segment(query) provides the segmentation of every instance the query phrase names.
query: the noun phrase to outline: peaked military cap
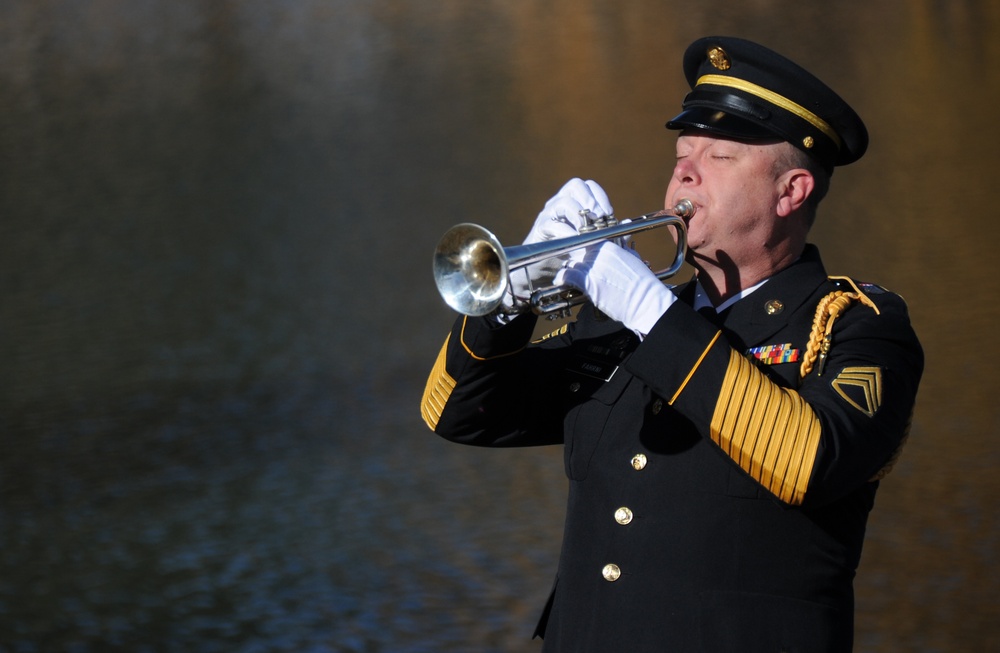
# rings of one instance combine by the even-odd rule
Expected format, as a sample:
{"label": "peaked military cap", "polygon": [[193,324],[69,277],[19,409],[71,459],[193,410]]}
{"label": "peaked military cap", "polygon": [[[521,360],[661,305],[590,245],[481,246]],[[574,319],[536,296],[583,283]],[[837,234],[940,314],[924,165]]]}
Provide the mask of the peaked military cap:
{"label": "peaked military cap", "polygon": [[867,129],[858,115],[843,99],[816,77],[793,62],[765,47],[747,40],[730,37],[705,37],[688,46],[683,62],[684,72],[692,90],[684,99],[681,113],[666,123],[669,129],[694,128],[730,137],[751,140],[781,138],[816,158],[829,172],[836,166],[852,163],[863,155],[868,145]]}

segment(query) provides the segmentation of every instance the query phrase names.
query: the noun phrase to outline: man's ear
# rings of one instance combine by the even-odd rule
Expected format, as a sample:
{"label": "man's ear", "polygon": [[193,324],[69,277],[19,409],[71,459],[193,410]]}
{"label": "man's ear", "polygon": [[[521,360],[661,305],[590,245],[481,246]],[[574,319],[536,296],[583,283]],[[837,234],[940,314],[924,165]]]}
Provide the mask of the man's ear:
{"label": "man's ear", "polygon": [[795,213],[806,201],[815,188],[815,180],[813,176],[808,170],[799,168],[786,171],[778,181],[778,187],[779,193],[777,207],[778,215],[784,217]]}

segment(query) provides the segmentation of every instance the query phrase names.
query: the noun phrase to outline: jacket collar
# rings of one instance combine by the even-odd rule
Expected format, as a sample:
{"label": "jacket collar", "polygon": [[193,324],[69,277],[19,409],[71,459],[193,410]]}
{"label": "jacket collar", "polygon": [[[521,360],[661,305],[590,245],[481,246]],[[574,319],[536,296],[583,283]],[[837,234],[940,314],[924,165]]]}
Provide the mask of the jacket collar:
{"label": "jacket collar", "polygon": [[[797,261],[774,275],[757,290],[734,304],[722,313],[722,322],[725,329],[735,334],[748,345],[756,344],[768,338],[788,323],[788,317],[800,309],[826,280],[827,276],[818,249],[813,245],[807,245]],[[689,305],[693,301],[696,283],[692,280],[679,289],[679,297]]]}

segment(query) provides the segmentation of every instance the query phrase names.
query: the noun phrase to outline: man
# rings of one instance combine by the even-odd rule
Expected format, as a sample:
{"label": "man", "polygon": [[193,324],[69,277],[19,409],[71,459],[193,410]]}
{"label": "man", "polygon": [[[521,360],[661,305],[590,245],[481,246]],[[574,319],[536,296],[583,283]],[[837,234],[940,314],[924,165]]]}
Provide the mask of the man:
{"label": "man", "polygon": [[[494,316],[458,318],[429,377],[421,411],[430,428],[458,443],[498,447],[563,443],[570,486],[563,547],[554,588],[537,629],[547,651],[850,651],[853,637],[853,580],[879,479],[887,472],[905,440],[924,359],[901,298],[877,286],[827,274],[807,234],[834,167],[855,162],[867,149],[867,131],[856,113],[828,87],[795,64],[760,45],[734,38],[710,37],[690,45],[683,66],[692,90],[667,128],[679,131],[676,166],[666,192],[667,208],[686,198],[696,209],[686,223],[694,280],[673,290],[661,284],[633,252],[607,240],[570,256],[556,280],[582,289],[591,301],[566,328],[530,344],[535,317],[514,311],[528,290],[520,286]],[[573,179],[547,204],[527,240],[534,242],[575,232],[588,214],[611,214],[610,204],[600,185]]]}

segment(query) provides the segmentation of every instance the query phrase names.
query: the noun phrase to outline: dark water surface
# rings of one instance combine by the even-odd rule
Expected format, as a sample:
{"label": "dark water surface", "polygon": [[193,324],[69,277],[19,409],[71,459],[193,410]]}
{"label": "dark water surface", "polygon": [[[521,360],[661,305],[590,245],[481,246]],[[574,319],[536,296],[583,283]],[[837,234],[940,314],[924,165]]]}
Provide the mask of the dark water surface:
{"label": "dark water surface", "polygon": [[1000,312],[995,189],[1000,148],[1000,5],[986,0],[705,3],[587,0],[400,1],[376,0],[69,2],[0,3],[0,584],[0,651],[537,651],[529,637],[555,571],[565,494],[561,451],[472,451],[436,440],[418,420],[422,383],[452,318],[433,290],[429,263],[435,240],[453,223],[470,220],[491,226],[505,243],[519,241],[546,199],[570,176],[594,177],[606,187],[621,217],[658,209],[671,167],[673,139],[662,127],[686,91],[679,61],[686,44],[705,33],[730,33],[761,40],[808,66],[852,101],[873,132],[871,148],[861,163],[838,172],[814,233],[830,271],[881,283],[905,295],[929,357],[910,444],[880,492],[857,582],[859,651],[987,651],[1000,649],[998,469],[1000,424],[994,336]]}

